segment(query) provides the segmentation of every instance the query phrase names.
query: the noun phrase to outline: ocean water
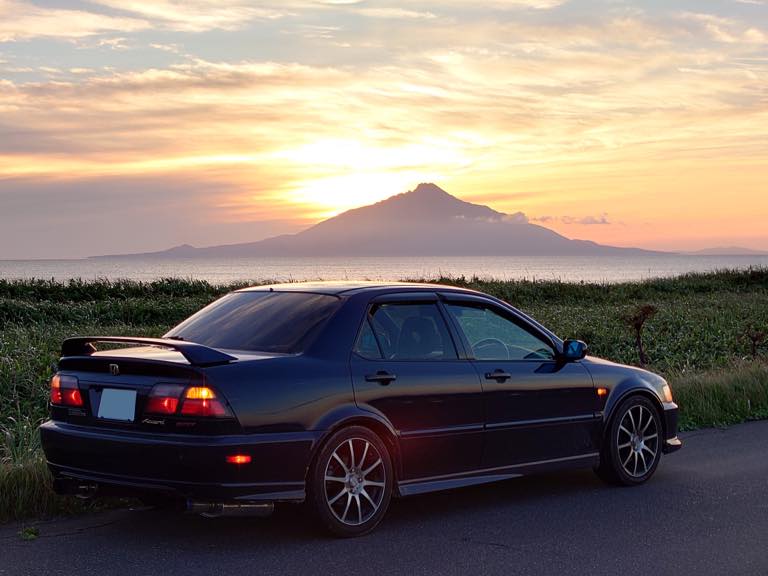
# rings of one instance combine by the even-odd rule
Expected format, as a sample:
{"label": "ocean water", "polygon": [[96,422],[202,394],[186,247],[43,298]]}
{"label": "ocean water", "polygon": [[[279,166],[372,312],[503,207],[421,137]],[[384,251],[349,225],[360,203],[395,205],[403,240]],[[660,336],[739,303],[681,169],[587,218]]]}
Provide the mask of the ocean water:
{"label": "ocean water", "polygon": [[592,257],[359,257],[289,258],[173,259],[133,258],[54,260],[0,260],[0,279],[31,278],[66,280],[74,278],[91,279],[97,278],[147,280],[169,277],[203,279],[213,283],[226,283],[242,281],[363,280],[392,280],[434,278],[441,276],[459,276],[501,279],[530,279],[609,283],[675,276],[690,272],[703,272],[725,269],[745,269],[751,267],[768,267],[768,256],[704,256],[656,255],[625,258],[612,256]]}

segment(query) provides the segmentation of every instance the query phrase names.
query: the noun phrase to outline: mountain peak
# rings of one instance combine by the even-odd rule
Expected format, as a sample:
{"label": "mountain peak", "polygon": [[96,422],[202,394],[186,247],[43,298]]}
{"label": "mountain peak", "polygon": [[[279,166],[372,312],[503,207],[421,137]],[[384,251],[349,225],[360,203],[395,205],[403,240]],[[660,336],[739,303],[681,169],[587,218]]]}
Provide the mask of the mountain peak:
{"label": "mountain peak", "polygon": [[193,252],[198,249],[190,244],[186,243],[184,244],[178,245],[168,249],[169,252],[180,253]]}
{"label": "mountain peak", "polygon": [[433,183],[421,183],[410,193],[413,194],[423,195],[438,196],[452,196],[447,192],[435,184]]}
{"label": "mountain peak", "polygon": [[375,214],[377,218],[388,218],[403,221],[407,220],[414,221],[418,220],[424,223],[442,221],[458,218],[485,220],[501,219],[504,215],[486,206],[467,202],[452,195],[433,183],[420,183],[415,189],[389,197],[375,204],[349,210],[329,220],[320,223],[314,228],[325,228],[327,223],[341,220],[348,221],[352,219],[359,221],[366,214]]}

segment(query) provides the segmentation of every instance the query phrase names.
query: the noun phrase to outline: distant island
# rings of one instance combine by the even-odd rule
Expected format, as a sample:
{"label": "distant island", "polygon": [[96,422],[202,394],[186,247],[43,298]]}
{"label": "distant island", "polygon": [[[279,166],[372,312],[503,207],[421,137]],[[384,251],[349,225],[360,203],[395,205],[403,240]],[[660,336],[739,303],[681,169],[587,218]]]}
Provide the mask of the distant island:
{"label": "distant island", "polygon": [[422,183],[415,189],[371,205],[347,211],[295,234],[278,236],[254,242],[204,247],[195,247],[187,244],[156,252],[95,256],[91,258],[151,257],[160,258],[359,256],[631,256],[662,254],[654,251],[603,245],[588,241],[570,239],[545,227],[530,223],[523,213],[506,214],[484,206],[460,200],[434,184]]}
{"label": "distant island", "polygon": [[727,247],[718,247],[695,251],[687,252],[684,254],[695,256],[768,256],[768,252],[735,246],[729,246]]}

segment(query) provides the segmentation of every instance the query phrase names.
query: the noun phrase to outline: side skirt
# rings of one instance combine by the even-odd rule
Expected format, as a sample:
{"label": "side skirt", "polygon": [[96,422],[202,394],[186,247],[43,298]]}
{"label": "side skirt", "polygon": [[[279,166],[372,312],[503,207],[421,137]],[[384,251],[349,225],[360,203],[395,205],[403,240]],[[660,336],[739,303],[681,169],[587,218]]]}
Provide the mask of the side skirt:
{"label": "side skirt", "polygon": [[536,473],[559,469],[593,467],[599,464],[599,453],[595,452],[582,455],[533,462],[503,467],[485,469],[469,472],[409,480],[398,483],[398,494],[403,497],[432,492],[471,486],[499,481]]}

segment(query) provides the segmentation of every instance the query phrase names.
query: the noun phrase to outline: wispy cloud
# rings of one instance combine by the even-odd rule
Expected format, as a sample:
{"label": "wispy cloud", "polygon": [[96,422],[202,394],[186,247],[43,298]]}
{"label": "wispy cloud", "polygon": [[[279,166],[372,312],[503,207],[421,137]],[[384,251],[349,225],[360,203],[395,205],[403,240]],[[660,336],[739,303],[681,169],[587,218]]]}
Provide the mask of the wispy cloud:
{"label": "wispy cloud", "polygon": [[584,216],[543,216],[530,218],[530,221],[545,224],[553,224],[560,223],[568,225],[579,225],[583,226],[604,225],[610,225],[614,222],[609,221],[607,213],[604,213],[597,216],[592,215]]}
{"label": "wispy cloud", "polygon": [[[549,10],[566,4],[569,0],[487,0],[481,4],[483,9],[520,9]],[[423,4],[428,5],[440,5],[448,7],[476,7],[479,5],[472,0],[423,0]]]}
{"label": "wispy cloud", "polygon": [[0,0],[0,43],[39,37],[63,38],[74,39],[109,32],[131,32],[149,28],[150,24],[145,20],[133,17],[114,16],[82,10],[49,8],[45,8],[26,2],[14,0]]}
{"label": "wispy cloud", "polygon": [[681,18],[700,24],[709,36],[716,41],[731,44],[764,44],[768,43],[768,34],[757,27],[751,26],[733,19],[706,13],[701,13],[683,12]]}
{"label": "wispy cloud", "polygon": [[93,3],[133,15],[154,23],[155,26],[188,32],[197,32],[214,29],[232,30],[244,27],[253,19],[277,19],[285,16],[286,12],[274,7],[265,7],[241,0],[133,0],[129,1],[117,0],[91,0]]}
{"label": "wispy cloud", "polygon": [[373,18],[396,19],[432,19],[436,17],[435,13],[430,12],[411,10],[403,8],[362,8],[357,11],[358,14]]}
{"label": "wispy cloud", "polygon": [[[545,0],[472,2],[456,0],[382,3],[291,0],[253,4],[235,0],[178,2],[94,0],[76,10],[46,8],[19,0],[0,0],[0,39],[40,43],[36,51],[4,48],[0,99],[0,196],[8,195],[11,181],[54,187],[53,182],[77,182],[92,190],[150,178],[154,189],[183,176],[211,193],[209,210],[219,219],[236,223],[317,218],[434,180],[465,198],[483,200],[510,214],[569,214],[531,219],[566,232],[588,230],[590,237],[615,243],[637,243],[650,235],[647,227],[631,220],[659,222],[669,217],[653,206],[672,204],[671,211],[695,209],[699,231],[713,225],[757,230],[760,225],[744,210],[726,220],[717,197],[726,188],[738,207],[764,202],[768,114],[765,91],[768,63],[762,26],[737,12],[695,13],[623,2],[574,18],[567,3]],[[0,229],[13,215],[6,209],[0,217]]]}
{"label": "wispy cloud", "polygon": [[[96,44],[99,47],[107,47],[114,50],[125,50],[129,48],[125,37],[112,37],[106,38],[102,37],[97,39]],[[87,45],[84,46],[81,44],[82,47],[87,47]]]}

